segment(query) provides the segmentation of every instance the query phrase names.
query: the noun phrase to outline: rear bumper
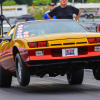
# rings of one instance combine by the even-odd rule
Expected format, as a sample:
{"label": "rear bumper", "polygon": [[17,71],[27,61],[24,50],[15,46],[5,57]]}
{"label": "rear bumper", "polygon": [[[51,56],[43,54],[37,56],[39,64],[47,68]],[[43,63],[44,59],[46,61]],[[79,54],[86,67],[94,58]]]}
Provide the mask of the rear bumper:
{"label": "rear bumper", "polygon": [[[82,47],[80,50],[78,46],[78,55],[74,56],[62,56],[62,51],[61,47],[60,49],[46,49],[42,50],[44,51],[44,55],[38,56],[36,56],[36,50],[30,50],[24,51],[26,52],[22,55],[21,55],[23,60],[29,68],[30,67],[39,67],[43,66],[48,67],[61,66],[72,67],[76,66],[86,68],[94,68],[92,67],[96,66],[97,62],[100,62],[100,51],[94,51],[94,46],[91,46],[87,47]],[[51,51],[53,50],[53,52]]]}
{"label": "rear bumper", "polygon": [[100,62],[100,56],[95,56],[97,57],[88,57],[80,58],[66,59],[52,60],[42,60],[38,61],[40,60],[30,61],[27,63],[31,66],[29,67],[36,67],[39,66],[37,67],[42,66],[49,67],[60,66],[58,67],[62,66],[71,67],[76,67],[74,66],[86,69],[94,68],[96,65],[96,64]]}

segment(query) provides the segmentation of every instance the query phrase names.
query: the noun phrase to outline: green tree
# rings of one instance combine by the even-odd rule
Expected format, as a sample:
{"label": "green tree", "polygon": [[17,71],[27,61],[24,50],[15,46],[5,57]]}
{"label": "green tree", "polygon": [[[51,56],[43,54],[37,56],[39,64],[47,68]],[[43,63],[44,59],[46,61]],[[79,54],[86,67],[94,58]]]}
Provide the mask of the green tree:
{"label": "green tree", "polygon": [[52,2],[52,0],[33,0],[33,4],[36,6],[40,5],[44,5],[48,4]]}
{"label": "green tree", "polygon": [[96,3],[100,2],[100,0],[87,0],[87,3]]}
{"label": "green tree", "polygon": [[3,2],[3,6],[10,5],[16,5],[16,2],[13,0],[7,0]]}
{"label": "green tree", "polygon": [[56,4],[56,3],[60,1],[61,0],[52,0],[52,2]]}
{"label": "green tree", "polygon": [[[17,2],[15,3],[22,4],[26,4],[31,6],[32,5],[32,1],[34,0],[14,0]],[[37,0],[37,1],[38,1],[39,0]]]}
{"label": "green tree", "polygon": [[33,0],[33,2],[34,6],[38,6],[39,4],[39,0],[37,1],[38,0]]}
{"label": "green tree", "polygon": [[[82,0],[74,0],[75,3],[82,3]],[[72,2],[72,0],[68,0],[68,2]],[[85,4],[87,0],[84,0],[84,2]]]}
{"label": "green tree", "polygon": [[[27,4],[31,6],[32,5],[32,1],[34,0],[26,0]],[[38,1],[39,0],[37,0],[37,1]]]}
{"label": "green tree", "polygon": [[[32,1],[34,0],[12,0],[14,1],[18,4],[20,4],[18,5],[26,4],[30,6],[32,5]],[[2,2],[5,2],[7,0],[2,0]],[[39,0],[37,0],[37,1],[38,1]]]}
{"label": "green tree", "polygon": [[45,5],[51,3],[53,1],[49,0],[39,0],[39,1],[41,5]]}

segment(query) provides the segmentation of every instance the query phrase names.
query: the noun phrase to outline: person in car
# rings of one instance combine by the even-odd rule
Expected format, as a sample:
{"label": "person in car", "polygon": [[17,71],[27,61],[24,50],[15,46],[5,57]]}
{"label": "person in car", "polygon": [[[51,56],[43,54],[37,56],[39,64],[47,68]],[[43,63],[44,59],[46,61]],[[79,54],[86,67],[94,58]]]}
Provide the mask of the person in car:
{"label": "person in car", "polygon": [[75,21],[77,21],[80,16],[81,12],[82,11],[72,6],[67,5],[67,0],[60,0],[61,5],[55,8],[46,15],[51,19],[54,19],[53,16],[56,16],[57,19],[73,19],[73,14],[76,14]]}
{"label": "person in car", "polygon": [[[49,19],[51,18],[47,17],[47,15],[51,10],[55,8],[55,4],[54,3],[50,3],[49,6],[50,10],[45,13],[44,15],[44,19]],[[56,19],[56,16],[53,16],[54,19]]]}

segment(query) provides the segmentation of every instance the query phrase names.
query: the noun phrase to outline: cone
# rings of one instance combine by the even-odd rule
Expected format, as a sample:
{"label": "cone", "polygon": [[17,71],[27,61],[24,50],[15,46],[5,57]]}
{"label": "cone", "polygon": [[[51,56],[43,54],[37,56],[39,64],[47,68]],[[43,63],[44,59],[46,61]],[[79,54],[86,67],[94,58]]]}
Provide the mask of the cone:
{"label": "cone", "polygon": [[34,7],[34,5],[31,6]]}

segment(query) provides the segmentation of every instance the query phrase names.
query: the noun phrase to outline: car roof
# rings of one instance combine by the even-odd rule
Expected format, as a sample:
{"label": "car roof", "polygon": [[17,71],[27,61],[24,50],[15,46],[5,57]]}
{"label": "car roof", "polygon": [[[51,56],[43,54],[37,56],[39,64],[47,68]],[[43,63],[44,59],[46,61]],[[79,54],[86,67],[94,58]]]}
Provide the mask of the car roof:
{"label": "car roof", "polygon": [[47,20],[39,20],[27,21],[15,24],[17,25],[26,23],[31,22],[36,22],[49,21],[55,21],[59,20],[57,21],[62,20],[71,21],[75,21],[72,19],[51,19]]}

